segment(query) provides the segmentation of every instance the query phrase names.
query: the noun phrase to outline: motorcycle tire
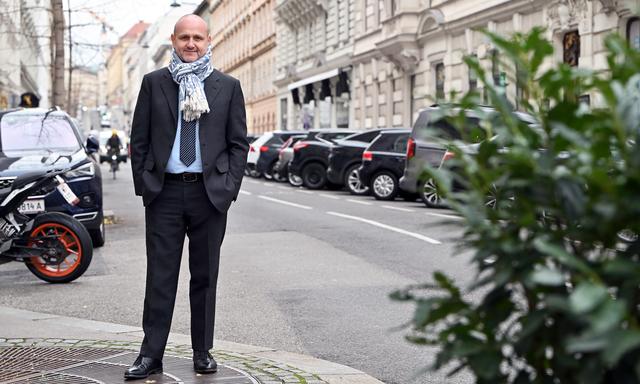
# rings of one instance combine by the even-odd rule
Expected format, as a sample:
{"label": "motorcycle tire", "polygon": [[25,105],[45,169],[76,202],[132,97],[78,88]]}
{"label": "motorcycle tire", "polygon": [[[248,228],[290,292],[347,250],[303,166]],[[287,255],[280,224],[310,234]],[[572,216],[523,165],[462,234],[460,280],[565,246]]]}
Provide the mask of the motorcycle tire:
{"label": "motorcycle tire", "polygon": [[[51,212],[37,216],[35,220],[32,231],[28,235],[27,243],[29,247],[38,247],[47,248],[47,251],[43,251],[41,256],[31,257],[25,260],[26,267],[38,278],[50,283],[68,283],[83,275],[91,263],[93,251],[91,238],[85,227],[78,221],[70,216],[61,213]],[[54,255],[65,257],[57,264],[47,264],[45,258],[49,259]]]}

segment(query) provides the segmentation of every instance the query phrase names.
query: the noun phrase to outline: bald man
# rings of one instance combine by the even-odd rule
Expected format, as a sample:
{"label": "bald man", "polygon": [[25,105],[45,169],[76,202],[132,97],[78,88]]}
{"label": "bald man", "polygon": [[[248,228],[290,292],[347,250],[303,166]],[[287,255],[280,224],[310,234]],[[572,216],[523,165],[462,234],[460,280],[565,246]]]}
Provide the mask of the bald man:
{"label": "bald man", "polygon": [[226,228],[227,211],[239,192],[249,146],[247,139],[244,99],[239,81],[214,69],[211,64],[211,39],[206,22],[197,15],[187,15],[178,20],[171,36],[173,51],[170,65],[144,76],[133,118],[131,140],[131,162],[136,195],[142,196],[145,212],[147,265],[146,286],[143,315],[144,336],[139,356],[124,374],[126,379],[141,379],[162,371],[162,360],[171,324],[185,235],[189,240],[191,332],[194,369],[197,373],[212,373],[217,371],[217,364],[209,352],[213,345],[217,281],[220,251]]}

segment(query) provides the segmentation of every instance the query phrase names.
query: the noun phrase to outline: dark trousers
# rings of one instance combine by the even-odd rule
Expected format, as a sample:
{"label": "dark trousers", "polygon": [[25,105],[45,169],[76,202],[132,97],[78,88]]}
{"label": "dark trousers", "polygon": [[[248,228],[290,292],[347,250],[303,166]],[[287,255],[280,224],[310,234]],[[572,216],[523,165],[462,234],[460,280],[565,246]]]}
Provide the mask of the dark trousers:
{"label": "dark trousers", "polygon": [[207,197],[202,181],[191,183],[173,180],[166,180],[162,191],[146,209],[145,217],[147,256],[147,272],[143,319],[144,338],[140,355],[162,359],[171,325],[175,302],[182,253],[185,234],[189,239],[189,250],[191,329],[192,346],[194,350],[205,351],[212,348],[215,317],[216,289],[219,266],[220,247],[225,233],[227,215],[216,210]]}

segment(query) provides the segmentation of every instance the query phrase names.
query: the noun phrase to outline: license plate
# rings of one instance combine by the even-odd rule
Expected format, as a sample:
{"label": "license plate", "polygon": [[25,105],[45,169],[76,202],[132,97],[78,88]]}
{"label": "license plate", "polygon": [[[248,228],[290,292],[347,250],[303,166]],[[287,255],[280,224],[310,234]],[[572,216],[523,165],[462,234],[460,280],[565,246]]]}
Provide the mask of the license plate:
{"label": "license plate", "polygon": [[24,201],[18,209],[20,213],[27,214],[33,214],[43,212],[45,211],[45,203],[44,199],[32,199]]}

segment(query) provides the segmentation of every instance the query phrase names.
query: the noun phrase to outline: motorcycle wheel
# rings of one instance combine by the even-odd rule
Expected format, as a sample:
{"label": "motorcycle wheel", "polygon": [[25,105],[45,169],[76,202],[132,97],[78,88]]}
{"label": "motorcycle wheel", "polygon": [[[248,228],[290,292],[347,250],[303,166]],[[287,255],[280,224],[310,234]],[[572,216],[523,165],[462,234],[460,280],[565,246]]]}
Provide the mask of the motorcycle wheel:
{"label": "motorcycle wheel", "polygon": [[[37,247],[46,248],[40,256],[31,257],[25,260],[26,267],[40,279],[50,283],[68,283],[80,277],[87,269],[91,263],[93,250],[90,236],[85,228],[79,221],[65,214],[52,212],[39,215],[36,220],[27,240],[28,247]],[[56,258],[61,258],[60,262],[52,263]]]}

